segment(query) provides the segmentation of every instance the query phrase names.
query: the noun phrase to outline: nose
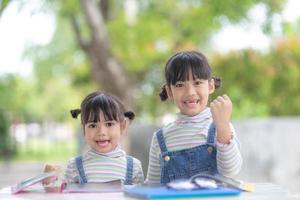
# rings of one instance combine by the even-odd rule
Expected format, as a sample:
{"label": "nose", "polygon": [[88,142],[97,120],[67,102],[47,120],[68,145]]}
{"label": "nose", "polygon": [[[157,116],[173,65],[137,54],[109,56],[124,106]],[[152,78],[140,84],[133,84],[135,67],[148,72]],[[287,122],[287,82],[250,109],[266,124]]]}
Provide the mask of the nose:
{"label": "nose", "polygon": [[186,88],[187,94],[191,96],[191,95],[195,95],[196,93],[196,91],[194,85],[190,83],[188,83],[187,85],[186,83]]}
{"label": "nose", "polygon": [[98,130],[97,134],[101,136],[105,136],[106,135],[104,131]]}
{"label": "nose", "polygon": [[101,136],[105,136],[106,134],[106,129],[105,125],[101,124],[100,123],[97,130],[97,134]]}

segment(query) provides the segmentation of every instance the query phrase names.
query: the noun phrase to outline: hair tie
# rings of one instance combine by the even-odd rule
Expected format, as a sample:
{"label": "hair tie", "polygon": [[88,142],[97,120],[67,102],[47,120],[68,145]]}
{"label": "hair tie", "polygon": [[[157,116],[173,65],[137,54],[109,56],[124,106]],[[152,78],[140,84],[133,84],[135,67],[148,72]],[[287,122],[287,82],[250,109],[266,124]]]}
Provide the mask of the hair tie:
{"label": "hair tie", "polygon": [[168,96],[166,88],[167,84],[163,84],[161,87],[161,90],[159,94],[161,101],[164,101],[168,99]]}
{"label": "hair tie", "polygon": [[217,89],[221,87],[221,79],[218,77],[212,77],[213,80],[214,78],[215,89]]}
{"label": "hair tie", "polygon": [[124,116],[130,119],[131,120],[133,120],[135,116],[135,115],[132,111],[128,111],[124,113]]}
{"label": "hair tie", "polygon": [[77,118],[78,116],[81,112],[81,110],[79,109],[72,109],[74,110],[70,110],[71,115],[73,118]]}

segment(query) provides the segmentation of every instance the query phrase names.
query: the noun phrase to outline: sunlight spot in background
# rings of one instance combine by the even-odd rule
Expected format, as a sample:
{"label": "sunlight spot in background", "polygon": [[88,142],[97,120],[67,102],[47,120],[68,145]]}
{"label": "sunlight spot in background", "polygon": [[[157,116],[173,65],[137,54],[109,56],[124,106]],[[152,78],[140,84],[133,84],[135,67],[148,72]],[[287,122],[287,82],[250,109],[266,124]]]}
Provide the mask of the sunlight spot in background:
{"label": "sunlight spot in background", "polygon": [[176,120],[176,116],[171,114],[165,114],[162,118],[162,125],[164,126],[170,123],[175,121]]}
{"label": "sunlight spot in background", "polygon": [[[247,48],[251,48],[256,49],[261,51],[265,51],[269,48],[272,41],[272,37],[265,35],[261,29],[261,25],[266,21],[266,7],[262,4],[258,4],[253,8],[249,11],[248,16],[251,22],[242,22],[236,25],[231,24],[227,21],[223,19],[223,29],[214,35],[212,41],[216,51],[225,52],[232,50],[239,50]],[[274,32],[273,38],[282,36],[282,31],[280,25],[282,21],[290,22],[294,22],[300,18],[300,13],[298,10],[300,7],[300,0],[289,0],[286,5],[283,9],[282,14],[282,18],[279,14],[274,16],[274,21],[272,25]]]}
{"label": "sunlight spot in background", "polygon": [[9,5],[3,13],[0,19],[0,53],[1,57],[0,62],[0,75],[4,73],[17,73],[23,76],[27,76],[31,74],[32,68],[32,64],[30,60],[23,59],[23,55],[24,47],[29,44],[39,44],[43,45],[49,43],[55,29],[55,20],[54,16],[49,13],[38,12],[39,5],[40,1],[30,1],[34,3],[24,4],[21,10],[19,10],[18,3],[13,1]]}
{"label": "sunlight spot in background", "polygon": [[247,28],[242,28],[236,25],[230,25],[226,27],[222,30],[222,31],[216,34],[213,40],[215,51],[224,52],[226,52],[232,50],[238,50],[246,48],[251,48],[260,50],[264,50],[268,48],[270,43],[270,38],[263,34],[259,27],[255,26]]}
{"label": "sunlight spot in background", "polygon": [[213,43],[216,51],[225,52],[232,50],[240,50],[246,48],[251,48],[261,50],[265,50],[269,47],[271,40],[262,32],[261,27],[266,20],[267,16],[266,15],[266,8],[263,4],[259,4],[250,10],[248,14],[249,22],[244,21],[237,24],[232,24],[225,18],[220,20],[223,25],[223,29],[216,33],[213,39]]}
{"label": "sunlight spot in background", "polygon": [[125,3],[125,10],[127,23],[130,25],[135,25],[137,21],[136,17],[138,12],[138,2],[135,0],[126,0]]}
{"label": "sunlight spot in background", "polygon": [[289,22],[293,22],[300,18],[300,14],[299,10],[300,6],[300,1],[298,0],[289,0],[285,7],[284,6],[283,15],[284,20],[288,21]]}

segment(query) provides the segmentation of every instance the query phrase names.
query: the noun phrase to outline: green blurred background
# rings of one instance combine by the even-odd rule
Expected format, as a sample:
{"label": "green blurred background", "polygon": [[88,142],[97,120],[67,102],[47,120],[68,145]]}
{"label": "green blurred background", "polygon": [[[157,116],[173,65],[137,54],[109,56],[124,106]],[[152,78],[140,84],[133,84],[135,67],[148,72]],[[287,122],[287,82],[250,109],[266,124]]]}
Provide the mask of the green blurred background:
{"label": "green blurred background", "polygon": [[[23,59],[30,63],[30,67],[21,64],[16,68],[26,74],[16,72],[10,73],[0,72],[0,161],[57,160],[64,161],[78,153],[80,131],[79,120],[75,120],[70,117],[69,110],[80,106],[80,102],[89,92],[99,89],[114,93],[136,112],[136,123],[160,124],[166,114],[177,112],[172,104],[159,102],[158,93],[163,82],[163,69],[168,58],[175,52],[183,50],[197,50],[206,54],[215,74],[223,79],[222,88],[216,92],[214,96],[226,93],[231,97],[234,106],[233,119],[264,118],[275,116],[299,116],[300,112],[300,39],[299,34],[300,22],[299,18],[289,21],[284,18],[284,9],[289,1],[283,0],[246,0],[242,1],[228,0],[146,0],[142,1],[128,0],[76,1],[72,0],[18,1],[0,0],[0,26],[4,20],[9,9],[16,7],[19,13],[29,10],[31,18],[44,14],[52,18],[54,23],[50,23],[51,39],[45,44],[30,42],[24,46]],[[218,36],[229,27],[234,27],[245,32],[249,31],[249,38],[248,47],[230,49],[230,46],[238,46],[245,43],[248,37],[229,37],[224,41]],[[260,43],[259,36],[250,38],[249,28],[254,27],[269,43],[262,48]],[[22,31],[11,33],[10,40],[15,41],[22,35]],[[222,49],[218,42],[225,42],[229,49]],[[32,28],[29,21],[24,27]],[[0,60],[7,56],[2,52]],[[35,25],[34,29],[44,28]],[[10,68],[2,65],[0,68]]]}

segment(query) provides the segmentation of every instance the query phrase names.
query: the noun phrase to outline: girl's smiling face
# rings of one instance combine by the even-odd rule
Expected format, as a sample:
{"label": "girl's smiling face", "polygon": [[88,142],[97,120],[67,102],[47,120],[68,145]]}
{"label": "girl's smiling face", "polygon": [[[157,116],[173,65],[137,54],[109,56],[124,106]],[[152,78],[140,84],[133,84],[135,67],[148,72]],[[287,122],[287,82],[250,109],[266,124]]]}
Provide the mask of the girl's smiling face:
{"label": "girl's smiling face", "polygon": [[172,83],[169,87],[165,88],[167,89],[168,97],[172,100],[173,100],[176,105],[179,109],[181,113],[190,116],[194,116],[198,114],[204,110],[206,108],[208,101],[209,94],[213,93],[214,89],[214,82],[212,79],[210,80],[201,79],[197,78],[193,78],[193,76],[191,70],[189,72],[188,79],[184,81],[177,81],[173,86]]}
{"label": "girl's smiling face", "polygon": [[120,141],[121,137],[121,135],[125,129],[125,119],[121,122],[113,120],[106,120],[104,115],[102,111],[100,111],[99,118],[100,120],[96,122],[94,121],[89,121],[85,124],[84,125],[84,129],[85,139],[89,147],[95,150],[100,153],[106,153],[112,151],[116,148]]}

